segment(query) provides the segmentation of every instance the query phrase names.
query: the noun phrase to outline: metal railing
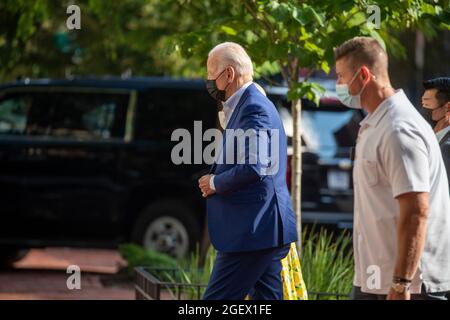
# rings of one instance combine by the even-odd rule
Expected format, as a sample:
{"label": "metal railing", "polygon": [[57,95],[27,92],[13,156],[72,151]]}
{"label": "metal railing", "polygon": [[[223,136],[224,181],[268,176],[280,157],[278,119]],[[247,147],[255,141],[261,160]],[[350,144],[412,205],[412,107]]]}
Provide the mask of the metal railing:
{"label": "metal railing", "polygon": [[[207,286],[203,284],[198,284],[184,283],[179,280],[178,274],[181,269],[165,268],[136,267],[135,272],[136,276],[135,281],[135,296],[136,300],[164,300],[168,299],[177,300],[201,300],[203,293]],[[321,300],[325,299],[342,300],[349,299],[350,295],[338,293],[316,292],[312,291],[308,293],[308,300]]]}

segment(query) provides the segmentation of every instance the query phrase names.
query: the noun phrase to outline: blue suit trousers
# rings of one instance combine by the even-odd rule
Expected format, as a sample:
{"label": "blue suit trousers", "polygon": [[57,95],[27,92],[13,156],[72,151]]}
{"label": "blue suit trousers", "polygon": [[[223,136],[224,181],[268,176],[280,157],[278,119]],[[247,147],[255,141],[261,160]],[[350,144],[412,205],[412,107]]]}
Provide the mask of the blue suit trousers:
{"label": "blue suit trousers", "polygon": [[249,252],[243,252],[227,253],[219,252],[216,259],[208,286],[203,298],[205,300],[242,300],[249,294],[252,300],[283,300],[283,288],[281,276],[282,267],[281,260],[286,257],[290,249],[290,244],[279,247]]}

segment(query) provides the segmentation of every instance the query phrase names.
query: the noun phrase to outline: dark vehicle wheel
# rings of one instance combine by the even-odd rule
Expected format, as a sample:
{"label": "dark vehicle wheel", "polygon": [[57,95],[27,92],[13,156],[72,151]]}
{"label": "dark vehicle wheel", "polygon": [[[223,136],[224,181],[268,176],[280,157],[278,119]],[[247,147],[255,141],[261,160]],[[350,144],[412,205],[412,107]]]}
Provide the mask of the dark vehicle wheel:
{"label": "dark vehicle wheel", "polygon": [[200,227],[198,222],[196,221],[194,213],[186,206],[179,204],[174,200],[169,202],[155,203],[145,208],[136,222],[135,222],[132,234],[132,241],[146,248],[165,253],[177,258],[185,256],[194,249],[200,238]]}
{"label": "dark vehicle wheel", "polygon": [[0,268],[11,268],[13,263],[18,261],[25,257],[29,251],[28,249],[15,248],[7,247],[0,247]]}

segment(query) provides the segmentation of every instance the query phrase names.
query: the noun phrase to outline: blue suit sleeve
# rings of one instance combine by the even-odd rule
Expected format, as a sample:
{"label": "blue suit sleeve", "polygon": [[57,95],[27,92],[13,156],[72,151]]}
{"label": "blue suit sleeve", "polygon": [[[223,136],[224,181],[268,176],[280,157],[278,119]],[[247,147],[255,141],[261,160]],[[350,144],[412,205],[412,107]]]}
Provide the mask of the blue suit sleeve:
{"label": "blue suit sleeve", "polygon": [[[259,156],[256,157],[256,163],[252,163],[250,160],[251,155],[249,151],[249,144],[245,143],[245,149],[244,160],[242,164],[236,164],[231,168],[219,174],[214,177],[214,183],[217,194],[224,194],[238,190],[248,185],[263,179],[265,177],[261,173],[261,165]],[[263,129],[267,130],[269,121],[268,116],[264,110],[263,107],[255,104],[249,104],[242,110],[241,121],[241,129],[245,131],[252,129],[258,140]],[[270,139],[268,139],[269,144]]]}

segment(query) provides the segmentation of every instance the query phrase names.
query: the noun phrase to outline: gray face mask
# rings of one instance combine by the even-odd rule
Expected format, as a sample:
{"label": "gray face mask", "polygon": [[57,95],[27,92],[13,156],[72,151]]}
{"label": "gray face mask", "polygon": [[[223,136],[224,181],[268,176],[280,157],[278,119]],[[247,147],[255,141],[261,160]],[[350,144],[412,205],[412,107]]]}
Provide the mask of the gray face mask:
{"label": "gray face mask", "polygon": [[360,91],[357,95],[351,95],[349,92],[349,87],[356,78],[359,73],[360,73],[361,69],[355,73],[355,74],[351,80],[348,84],[336,84],[336,92],[339,99],[342,103],[348,107],[355,109],[362,109],[361,100],[361,95],[366,86],[366,84],[364,84]]}

